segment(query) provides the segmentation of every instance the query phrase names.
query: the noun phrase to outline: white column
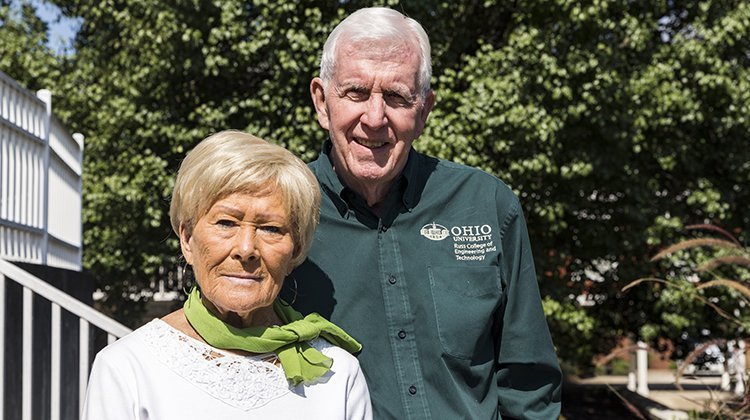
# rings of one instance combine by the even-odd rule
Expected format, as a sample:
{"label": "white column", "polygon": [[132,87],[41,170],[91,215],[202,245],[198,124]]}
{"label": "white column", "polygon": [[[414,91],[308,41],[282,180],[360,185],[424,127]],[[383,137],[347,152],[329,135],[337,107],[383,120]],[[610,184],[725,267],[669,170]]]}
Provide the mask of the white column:
{"label": "white column", "polygon": [[33,345],[33,292],[24,286],[23,291],[22,346],[22,420],[31,420],[32,404],[32,372],[33,366],[32,362],[33,350],[32,343]]}
{"label": "white column", "polygon": [[89,322],[82,318],[79,318],[79,410],[79,414],[82,410],[89,376]]}
{"label": "white column", "polygon": [[730,391],[731,389],[731,385],[730,376],[728,370],[725,369],[721,376],[720,387],[721,391]]}
{"label": "white column", "polygon": [[730,371],[736,371],[736,360],[735,355],[734,340],[729,340],[727,343],[726,359],[724,363],[724,369],[721,375],[720,389],[723,391],[731,391],[730,380]]}
{"label": "white column", "polygon": [[[79,146],[79,161],[81,165],[81,168],[83,168],[83,164],[84,142],[85,138],[83,134],[79,133],[73,133],[72,136],[73,138]],[[80,229],[80,236],[79,236],[81,243],[77,251],[78,257],[77,263],[79,268],[82,267],[82,258],[83,236],[83,225],[82,220],[78,220],[77,222]],[[83,189],[83,185],[82,181],[83,177],[83,169],[80,176],[78,176],[77,193],[82,199]],[[83,202],[83,199],[80,200]]]}
{"label": "white column", "polygon": [[636,392],[643,396],[649,396],[648,379],[648,351],[647,353],[648,346],[643,341],[638,341],[637,346],[638,346],[637,353],[637,387]]}
{"label": "white column", "polygon": [[744,340],[740,339],[736,350],[735,351],[735,385],[734,394],[740,396],[744,395],[746,390],[745,383],[747,376],[746,367],[746,345]]}
{"label": "white column", "polygon": [[629,368],[627,385],[627,389],[633,392],[636,392],[636,387],[637,383],[636,378],[637,360],[635,351],[631,351],[629,357]]}
{"label": "white column", "polygon": [[4,352],[5,344],[4,340],[5,334],[5,287],[6,285],[5,276],[0,272],[0,414],[4,413],[4,383],[5,373],[4,368],[5,362]]}
{"label": "white column", "polygon": [[50,156],[50,136],[52,112],[52,95],[50,91],[46,89],[37,91],[37,97],[46,104],[46,117],[43,138],[45,142],[45,146],[43,160],[43,189],[42,193],[43,199],[43,203],[41,203],[43,210],[43,218],[42,222],[43,228],[41,252],[41,264],[46,266],[48,257],[49,227],[48,215],[49,201],[49,186]]}
{"label": "white column", "polygon": [[61,327],[62,323],[61,318],[61,307],[52,301],[51,306],[51,361],[50,384],[50,420],[60,420],[61,399],[60,401],[61,381]]}

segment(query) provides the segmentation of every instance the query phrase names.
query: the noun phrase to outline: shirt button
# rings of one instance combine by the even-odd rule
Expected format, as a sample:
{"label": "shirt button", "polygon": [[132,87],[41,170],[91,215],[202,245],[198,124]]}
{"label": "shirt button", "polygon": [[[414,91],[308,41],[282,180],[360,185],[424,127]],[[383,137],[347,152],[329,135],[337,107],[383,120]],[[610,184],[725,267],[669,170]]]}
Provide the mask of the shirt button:
{"label": "shirt button", "polygon": [[389,276],[388,281],[391,284],[395,284],[397,281],[396,277],[394,276]]}
{"label": "shirt button", "polygon": [[380,227],[380,231],[382,232],[386,232],[388,228],[387,226],[383,225]]}
{"label": "shirt button", "polygon": [[410,386],[408,390],[411,395],[415,395],[417,393],[417,389],[414,385]]}
{"label": "shirt button", "polygon": [[404,339],[406,336],[406,335],[405,331],[402,330],[398,332],[398,336],[400,339]]}

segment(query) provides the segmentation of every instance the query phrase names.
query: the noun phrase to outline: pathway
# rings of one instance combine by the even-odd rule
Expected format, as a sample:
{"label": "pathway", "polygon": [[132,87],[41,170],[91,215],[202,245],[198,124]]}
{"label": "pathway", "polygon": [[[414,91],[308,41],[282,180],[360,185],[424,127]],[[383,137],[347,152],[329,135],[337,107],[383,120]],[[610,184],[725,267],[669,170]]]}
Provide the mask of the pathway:
{"label": "pathway", "polygon": [[571,382],[583,385],[611,385],[631,403],[640,409],[645,408],[652,412],[652,418],[676,419],[687,418],[687,413],[692,410],[704,410],[709,405],[732,399],[733,393],[720,391],[719,387],[721,378],[718,376],[682,377],[680,383],[683,388],[681,392],[674,384],[674,372],[669,370],[648,370],[649,395],[648,399],[640,398],[635,394],[626,391],[627,376],[620,376],[610,375],[587,378],[570,378]]}

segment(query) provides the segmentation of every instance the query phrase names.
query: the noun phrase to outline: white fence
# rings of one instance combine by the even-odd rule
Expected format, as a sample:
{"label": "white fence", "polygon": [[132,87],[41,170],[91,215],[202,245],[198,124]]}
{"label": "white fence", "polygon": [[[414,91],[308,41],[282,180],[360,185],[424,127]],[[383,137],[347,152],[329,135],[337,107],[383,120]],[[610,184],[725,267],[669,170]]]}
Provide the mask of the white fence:
{"label": "white fence", "polygon": [[12,261],[21,261],[81,271],[82,245],[81,199],[82,179],[83,136],[78,133],[71,135],[52,113],[52,94],[46,90],[41,90],[35,95],[25,89],[4,73],[0,72],[0,258]]}
{"label": "white fence", "polygon": [[[49,420],[61,420],[64,413],[79,412],[88,380],[91,357],[99,349],[91,347],[93,331],[89,327],[96,327],[107,335],[106,343],[110,343],[129,333],[130,329],[55,288],[46,282],[7,262],[0,258],[0,325],[7,328],[6,316],[8,281],[21,285],[21,337],[9,337],[4,327],[0,335],[0,364],[0,414],[18,413],[10,417],[26,420],[43,418],[43,413],[34,412],[34,392],[44,389],[49,401],[36,401],[36,407],[49,406]],[[21,381],[9,384],[16,392],[5,392],[6,368],[10,368],[6,353],[6,340],[21,341]],[[42,331],[49,340],[49,351],[41,352],[49,354],[49,360],[42,360],[33,356],[40,353],[36,348],[40,345],[34,341],[35,334],[34,327],[36,323],[34,315],[39,306],[50,307],[49,330]],[[76,350],[78,354],[78,373],[74,379],[63,380],[63,359]],[[74,333],[76,328],[64,328],[63,315],[76,317],[78,321],[76,346],[63,347],[64,335]],[[77,387],[78,401],[69,401],[64,397],[71,386]],[[41,377],[34,378],[35,364],[49,367]],[[20,396],[19,398],[6,401],[7,395]],[[75,414],[67,418],[78,418]]]}
{"label": "white fence", "polygon": [[[67,270],[72,270],[82,277],[82,179],[83,135],[71,135],[52,113],[52,94],[45,89],[33,94],[0,71],[0,417],[25,420],[37,419],[56,420],[77,419],[87,382],[92,357],[101,347],[128,333],[129,329],[48,283],[64,283]],[[57,271],[52,279],[42,280],[8,261]]]}

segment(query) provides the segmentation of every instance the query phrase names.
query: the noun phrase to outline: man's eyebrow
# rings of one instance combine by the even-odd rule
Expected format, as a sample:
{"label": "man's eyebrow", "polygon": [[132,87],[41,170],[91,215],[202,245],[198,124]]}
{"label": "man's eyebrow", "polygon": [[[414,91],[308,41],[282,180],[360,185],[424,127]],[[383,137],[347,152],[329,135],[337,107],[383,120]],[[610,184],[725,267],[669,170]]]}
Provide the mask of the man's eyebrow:
{"label": "man's eyebrow", "polygon": [[339,90],[346,91],[353,90],[362,91],[367,89],[368,88],[364,85],[360,83],[354,82],[344,82],[337,85],[337,89]]}
{"label": "man's eyebrow", "polygon": [[391,94],[395,94],[408,98],[415,96],[415,93],[411,92],[411,90],[403,86],[392,86],[394,87],[389,87],[385,89],[384,88],[384,93]]}

